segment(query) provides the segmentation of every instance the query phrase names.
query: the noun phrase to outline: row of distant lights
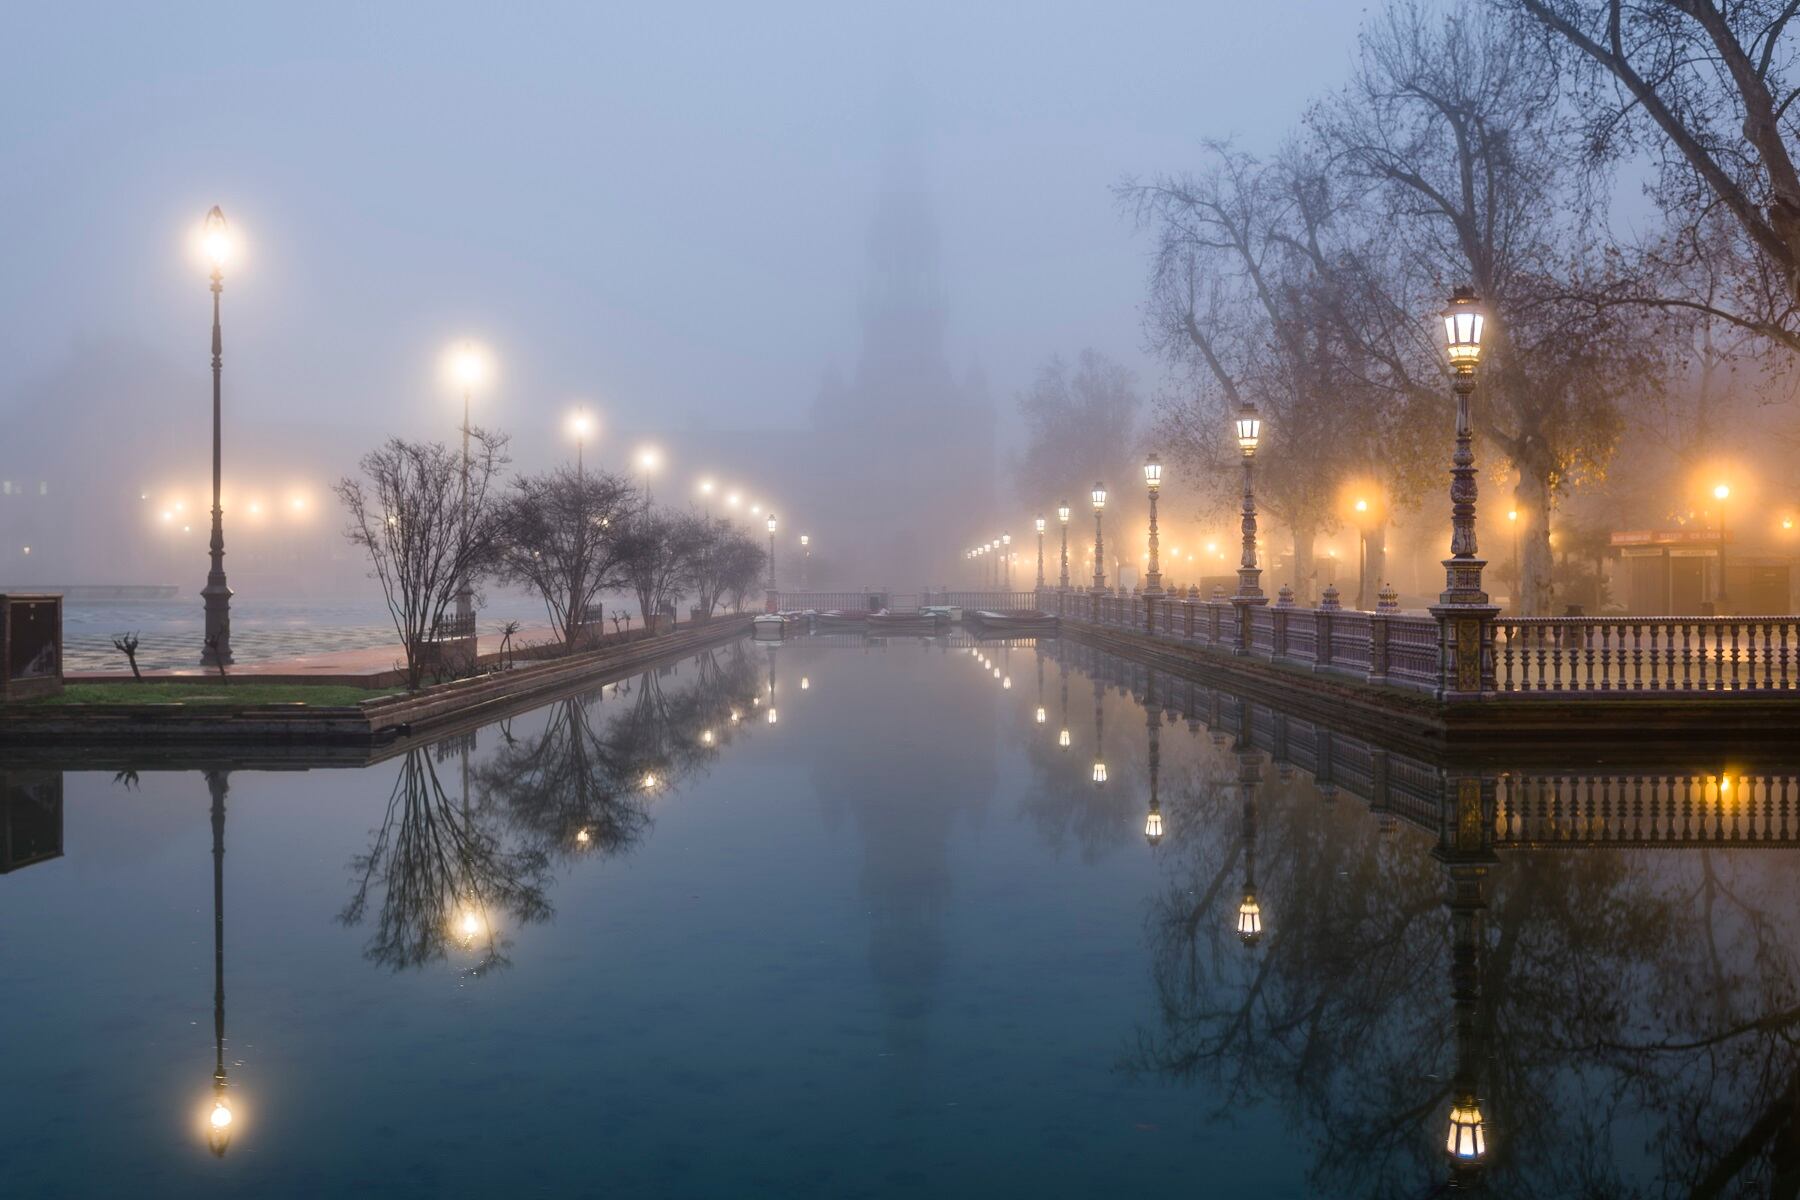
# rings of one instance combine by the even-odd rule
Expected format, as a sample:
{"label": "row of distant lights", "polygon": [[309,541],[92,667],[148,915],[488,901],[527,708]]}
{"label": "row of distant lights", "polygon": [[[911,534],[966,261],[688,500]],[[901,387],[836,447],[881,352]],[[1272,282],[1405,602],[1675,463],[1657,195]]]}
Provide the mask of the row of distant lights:
{"label": "row of distant lights", "polygon": [[[251,518],[260,518],[271,512],[282,511],[298,516],[307,512],[309,505],[307,498],[301,495],[292,495],[283,505],[271,505],[258,498],[247,503],[245,511]],[[173,500],[158,512],[157,521],[165,527],[173,528],[179,523],[182,533],[192,533],[192,525],[186,500]],[[140,493],[140,502],[151,503],[152,498],[149,492]]]}

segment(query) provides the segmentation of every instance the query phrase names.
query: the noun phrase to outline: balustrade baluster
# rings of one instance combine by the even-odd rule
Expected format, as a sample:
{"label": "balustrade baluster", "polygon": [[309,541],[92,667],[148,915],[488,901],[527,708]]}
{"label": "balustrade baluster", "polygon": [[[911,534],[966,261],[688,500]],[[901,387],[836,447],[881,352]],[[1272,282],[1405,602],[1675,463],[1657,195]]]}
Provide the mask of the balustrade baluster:
{"label": "balustrade baluster", "polygon": [[[1736,691],[1741,689],[1739,674],[1739,623],[1734,620],[1729,623],[1731,642],[1731,690]],[[1752,682],[1754,679],[1754,674],[1752,669]]]}
{"label": "balustrade baluster", "polygon": [[[1568,626],[1569,631],[1575,635],[1580,641],[1576,663],[1575,677],[1571,682],[1576,686],[1571,690],[1595,690],[1594,667],[1594,650],[1592,642],[1580,626]],[[1580,681],[1580,669],[1582,661],[1586,663],[1586,681],[1584,687]]]}
{"label": "balustrade baluster", "polygon": [[[1635,621],[1631,626],[1632,644],[1632,667],[1633,677],[1632,688],[1639,691],[1643,690],[1643,677],[1642,673],[1643,659],[1642,638],[1643,626]],[[1651,665],[1654,671],[1654,659]]]}
{"label": "balustrade baluster", "polygon": [[[1774,690],[1774,681],[1772,671],[1772,657],[1771,626],[1775,623],[1767,621],[1761,621],[1756,624],[1762,635],[1762,644],[1763,690]],[[1751,638],[1754,642],[1754,630]]]}

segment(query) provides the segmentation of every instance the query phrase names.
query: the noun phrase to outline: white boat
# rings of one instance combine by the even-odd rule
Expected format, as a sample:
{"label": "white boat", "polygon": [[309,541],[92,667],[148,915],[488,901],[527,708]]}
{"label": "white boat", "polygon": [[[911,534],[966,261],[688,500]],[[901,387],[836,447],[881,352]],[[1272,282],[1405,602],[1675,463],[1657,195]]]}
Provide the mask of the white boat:
{"label": "white boat", "polygon": [[926,605],[918,609],[923,614],[928,614],[945,618],[950,623],[960,623],[963,618],[963,610],[961,606],[949,605]]}
{"label": "white boat", "polygon": [[752,623],[754,636],[779,638],[784,637],[788,619],[779,613],[763,613],[754,617]]}

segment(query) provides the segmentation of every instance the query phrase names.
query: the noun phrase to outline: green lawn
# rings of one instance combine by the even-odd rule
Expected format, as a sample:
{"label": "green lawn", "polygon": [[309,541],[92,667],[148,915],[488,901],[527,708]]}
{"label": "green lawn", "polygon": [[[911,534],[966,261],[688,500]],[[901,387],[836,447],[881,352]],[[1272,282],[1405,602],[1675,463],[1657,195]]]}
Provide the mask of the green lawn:
{"label": "green lawn", "polygon": [[401,689],[368,689],[343,685],[264,683],[243,679],[221,684],[218,680],[67,683],[62,696],[30,702],[42,705],[118,705],[164,703],[237,706],[284,703],[296,703],[319,706],[344,706],[385,695]]}

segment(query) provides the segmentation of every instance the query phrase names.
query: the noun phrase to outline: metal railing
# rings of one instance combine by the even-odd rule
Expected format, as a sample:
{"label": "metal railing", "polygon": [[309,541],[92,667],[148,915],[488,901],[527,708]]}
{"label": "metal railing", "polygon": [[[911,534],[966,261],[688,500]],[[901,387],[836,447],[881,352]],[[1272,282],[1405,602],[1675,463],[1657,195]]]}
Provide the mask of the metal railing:
{"label": "metal railing", "polygon": [[1793,692],[1800,689],[1800,617],[1728,617],[1500,618],[1495,621],[1496,684],[1501,692],[1519,694],[1721,692]]}

